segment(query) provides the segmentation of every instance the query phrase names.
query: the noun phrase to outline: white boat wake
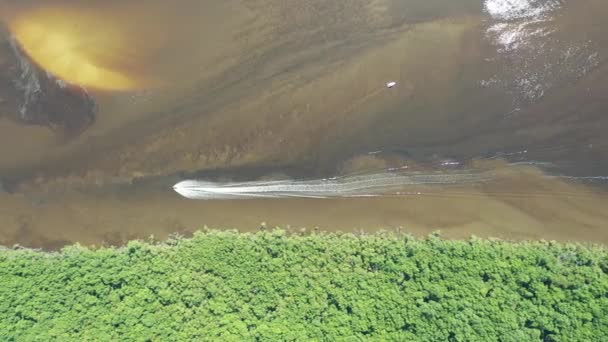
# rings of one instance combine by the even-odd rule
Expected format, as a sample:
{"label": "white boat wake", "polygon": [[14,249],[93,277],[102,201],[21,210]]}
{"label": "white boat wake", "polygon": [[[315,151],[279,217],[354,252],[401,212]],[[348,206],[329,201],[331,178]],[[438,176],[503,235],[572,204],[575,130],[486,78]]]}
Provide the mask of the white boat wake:
{"label": "white boat wake", "polygon": [[280,198],[325,198],[348,197],[366,197],[386,195],[400,195],[408,186],[423,185],[445,185],[482,182],[492,178],[490,174],[477,172],[422,174],[412,173],[408,174],[384,172],[375,174],[339,177],[327,179],[309,180],[254,181],[246,182],[213,182],[197,180],[185,180],[178,183],[173,186],[174,191],[186,198],[204,200],[229,199]]}

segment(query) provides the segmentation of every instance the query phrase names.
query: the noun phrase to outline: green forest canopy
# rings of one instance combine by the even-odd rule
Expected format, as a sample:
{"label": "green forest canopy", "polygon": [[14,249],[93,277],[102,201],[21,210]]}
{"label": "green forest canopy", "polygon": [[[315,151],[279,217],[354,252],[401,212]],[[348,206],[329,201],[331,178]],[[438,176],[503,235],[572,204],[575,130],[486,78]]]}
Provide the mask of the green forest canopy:
{"label": "green forest canopy", "polygon": [[279,230],[252,234],[212,231],[197,233],[192,239],[174,239],[162,244],[133,241],[123,248],[88,249],[80,246],[66,247],[59,254],[22,250],[0,250],[0,341],[23,340],[148,340],[152,341],[191,340],[247,341],[307,340],[491,341],[608,341],[608,255],[606,247],[548,242],[515,243],[495,240],[450,241],[433,235],[425,239],[379,233],[374,235],[330,234],[291,235]]}

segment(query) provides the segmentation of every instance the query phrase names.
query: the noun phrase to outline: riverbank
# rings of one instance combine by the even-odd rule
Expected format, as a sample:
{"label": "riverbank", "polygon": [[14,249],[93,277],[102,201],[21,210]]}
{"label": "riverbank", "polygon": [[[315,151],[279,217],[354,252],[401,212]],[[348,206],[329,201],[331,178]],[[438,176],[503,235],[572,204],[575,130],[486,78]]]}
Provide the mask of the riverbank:
{"label": "riverbank", "polygon": [[244,233],[208,231],[195,233],[192,239],[172,239],[162,244],[131,241],[125,247],[90,249],[76,245],[51,253],[20,249],[0,252],[0,340],[38,339],[85,340],[293,340],[304,339],[457,340],[553,341],[564,340],[604,340],[608,338],[608,250],[604,246],[560,243],[542,241],[517,243],[497,240],[444,240],[434,235],[423,239],[384,233],[368,235],[336,234],[287,234],[283,231]]}

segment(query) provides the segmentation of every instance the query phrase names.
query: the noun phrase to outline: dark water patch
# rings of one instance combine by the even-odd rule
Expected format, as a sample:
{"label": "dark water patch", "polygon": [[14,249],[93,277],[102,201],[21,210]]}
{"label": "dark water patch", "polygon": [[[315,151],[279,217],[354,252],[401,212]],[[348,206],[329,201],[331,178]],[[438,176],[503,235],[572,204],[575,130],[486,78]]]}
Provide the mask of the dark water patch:
{"label": "dark water patch", "polygon": [[[0,53],[8,56],[2,70],[0,78],[0,88],[4,89],[8,96],[17,100],[12,102],[12,106],[8,106],[3,110],[14,115],[11,116],[18,122],[30,125],[39,125],[46,126],[67,136],[78,135],[93,123],[95,119],[96,105],[94,100],[84,88],[77,85],[71,84],[57,78],[36,64],[25,52],[14,39],[10,38],[0,41]],[[3,29],[0,35],[6,37],[11,35]]]}

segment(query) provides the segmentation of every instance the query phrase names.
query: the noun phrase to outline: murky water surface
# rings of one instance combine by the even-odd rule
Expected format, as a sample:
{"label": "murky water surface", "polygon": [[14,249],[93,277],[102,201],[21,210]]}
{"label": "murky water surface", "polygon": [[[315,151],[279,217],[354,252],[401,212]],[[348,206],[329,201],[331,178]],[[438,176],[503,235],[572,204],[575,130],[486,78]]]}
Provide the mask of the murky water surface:
{"label": "murky water surface", "polygon": [[[0,2],[0,244],[52,248],[77,241],[87,244],[119,244],[127,239],[187,233],[205,226],[256,231],[262,224],[334,231],[396,229],[422,235],[439,229],[448,237],[487,236],[520,239],[578,240],[608,243],[608,194],[605,190],[608,173],[608,96],[608,21],[608,3],[601,0],[355,0],[347,2],[316,0],[259,0],[97,1],[4,1]],[[181,196],[172,186],[186,179],[202,181],[207,192],[201,196]],[[224,196],[209,196],[209,189]]]}

